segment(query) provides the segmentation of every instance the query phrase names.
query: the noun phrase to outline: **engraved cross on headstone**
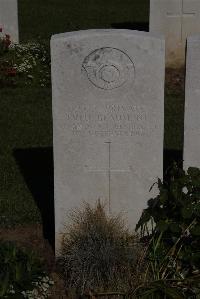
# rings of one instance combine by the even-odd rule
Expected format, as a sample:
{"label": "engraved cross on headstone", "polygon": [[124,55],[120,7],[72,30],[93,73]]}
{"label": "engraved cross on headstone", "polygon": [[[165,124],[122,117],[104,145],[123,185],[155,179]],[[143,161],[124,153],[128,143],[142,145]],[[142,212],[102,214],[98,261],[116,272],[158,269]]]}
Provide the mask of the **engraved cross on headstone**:
{"label": "engraved cross on headstone", "polygon": [[131,172],[132,168],[131,166],[127,169],[113,169],[111,166],[111,143],[112,145],[111,141],[106,141],[105,143],[107,146],[107,155],[108,159],[107,160],[107,164],[108,164],[106,168],[100,168],[102,169],[91,168],[87,166],[89,165],[85,165],[85,167],[87,170],[87,172],[102,172],[107,173],[108,179],[108,198],[109,212],[111,212],[111,174],[114,173],[120,173]]}
{"label": "engraved cross on headstone", "polygon": [[181,2],[181,6],[180,13],[176,14],[178,13],[167,12],[167,17],[172,18],[180,18],[181,25],[180,29],[181,27],[180,37],[181,35],[181,41],[183,41],[184,37],[183,30],[183,26],[184,18],[191,17],[195,17],[196,13],[191,11],[185,11],[184,6],[184,1],[186,0],[180,0]]}

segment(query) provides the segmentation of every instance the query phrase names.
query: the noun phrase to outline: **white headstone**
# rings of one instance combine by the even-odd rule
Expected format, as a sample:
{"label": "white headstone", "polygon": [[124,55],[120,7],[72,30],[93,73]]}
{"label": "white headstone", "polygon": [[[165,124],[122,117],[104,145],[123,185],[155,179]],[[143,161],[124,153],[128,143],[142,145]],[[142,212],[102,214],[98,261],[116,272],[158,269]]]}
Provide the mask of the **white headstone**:
{"label": "white headstone", "polygon": [[186,77],[185,98],[185,113],[184,136],[184,168],[186,169],[191,166],[200,168],[200,36],[192,36],[188,38],[187,45]]}
{"label": "white headstone", "polygon": [[187,36],[196,33],[200,33],[200,0],[150,0],[150,32],[155,33],[164,34],[166,41],[166,62],[167,66],[172,67],[178,67],[184,65],[185,61],[185,50],[186,40]]}
{"label": "white headstone", "polygon": [[2,30],[3,34],[7,34],[11,36],[11,41],[15,43],[17,43],[19,42],[18,23],[18,9],[17,0],[0,0],[0,28],[2,28]]}
{"label": "white headstone", "polygon": [[67,219],[66,214],[72,209],[80,206],[84,202],[95,203],[99,198],[105,202],[108,212],[115,213],[123,212],[133,230],[150,196],[149,189],[158,177],[162,177],[163,154],[164,89],[164,40],[159,37],[147,33],[128,30],[87,30],[55,35],[51,39],[53,112],[54,144],[54,169],[56,250],[60,247],[60,234]]}

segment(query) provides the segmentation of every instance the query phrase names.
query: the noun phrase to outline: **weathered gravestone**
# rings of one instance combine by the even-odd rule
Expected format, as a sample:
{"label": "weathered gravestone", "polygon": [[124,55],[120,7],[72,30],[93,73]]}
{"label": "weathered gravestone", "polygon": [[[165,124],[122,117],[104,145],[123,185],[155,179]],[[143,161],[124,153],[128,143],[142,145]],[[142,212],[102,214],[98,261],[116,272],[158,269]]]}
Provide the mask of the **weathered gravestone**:
{"label": "weathered gravestone", "polygon": [[162,177],[163,151],[164,56],[164,40],[148,33],[126,30],[88,30],[55,35],[51,39],[52,71],[53,114],[54,139],[55,211],[56,249],[60,247],[60,233],[63,229],[63,224],[67,219],[66,214],[72,209],[80,206],[83,201],[94,203],[100,198],[105,202],[108,212],[115,213],[123,212],[131,228],[135,227],[142,210],[150,196],[149,189],[158,177]]}
{"label": "weathered gravestone", "polygon": [[11,41],[17,43],[19,42],[18,23],[18,9],[17,0],[0,0],[0,28],[2,28],[2,30],[3,34],[7,34],[11,36]]}
{"label": "weathered gravestone", "polygon": [[200,32],[200,0],[150,0],[150,31],[155,33],[164,34],[166,41],[166,62],[167,66],[172,67],[179,67],[185,64],[185,51],[186,39],[188,35],[194,34]]}
{"label": "weathered gravestone", "polygon": [[196,167],[200,167],[200,36],[192,36],[188,38],[187,45],[187,51],[186,74],[185,101],[185,107],[184,142],[184,168],[186,169],[190,166]]}

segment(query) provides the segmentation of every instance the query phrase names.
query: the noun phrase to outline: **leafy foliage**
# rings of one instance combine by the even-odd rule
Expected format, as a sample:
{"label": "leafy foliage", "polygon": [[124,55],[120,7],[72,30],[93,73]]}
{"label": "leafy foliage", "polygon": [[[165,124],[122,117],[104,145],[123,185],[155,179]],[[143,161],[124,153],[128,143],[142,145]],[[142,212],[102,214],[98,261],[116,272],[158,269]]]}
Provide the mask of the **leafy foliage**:
{"label": "leafy foliage", "polygon": [[11,44],[10,36],[6,34],[7,35],[5,35],[1,37],[0,35],[0,55],[1,57],[4,53],[8,52],[10,44]]}
{"label": "leafy foliage", "polygon": [[[165,290],[166,294],[168,294],[166,298],[194,298],[200,287],[200,273],[199,269],[200,265],[200,208],[200,171],[198,168],[190,167],[187,172],[179,169],[175,163],[169,170],[169,180],[163,183],[159,178],[157,183],[159,191],[158,195],[148,201],[148,208],[144,210],[135,230],[140,230],[142,239],[147,241],[147,249],[142,261],[146,261],[147,266],[145,276],[142,287],[138,289],[145,291],[150,295],[154,294],[156,296],[157,293],[162,297],[159,285],[166,284]],[[158,298],[156,297],[143,297],[146,298]],[[170,291],[171,295],[167,292]],[[176,295],[171,294],[176,293]]]}
{"label": "leafy foliage", "polygon": [[[166,248],[165,243],[163,237],[163,233],[158,234],[154,232],[151,238],[146,247],[146,249],[141,257],[140,262],[136,270],[140,276],[140,284],[131,292],[130,297],[136,299],[142,298],[151,299],[159,299],[163,298],[170,299],[178,299],[176,298],[185,299],[191,299],[196,298],[197,294],[200,294],[200,275],[198,275],[198,272],[190,276],[184,277],[184,274],[180,266],[179,255],[182,244],[178,242],[182,239],[180,239],[170,248]],[[141,269],[141,264],[142,266],[142,272]]]}
{"label": "leafy foliage", "polygon": [[36,256],[34,252],[23,249],[19,249],[14,243],[10,242],[5,242],[1,241],[0,244],[0,298],[22,298],[21,292],[24,290],[30,290],[30,291],[34,289],[34,285],[40,278],[44,277],[44,269],[40,260]]}
{"label": "leafy foliage", "polygon": [[50,54],[49,49],[47,44],[43,42],[28,42],[30,43],[15,45],[12,49],[12,54],[14,57],[14,67],[16,70],[18,76],[17,79],[17,83],[20,84],[24,83],[29,86],[32,85],[44,87],[50,86],[51,81],[50,78]]}
{"label": "leafy foliage", "polygon": [[2,29],[0,27],[0,87],[3,85],[7,86],[10,85],[14,85],[13,75],[14,76],[16,75],[16,71],[13,67],[13,63],[11,58],[8,62],[7,58],[11,45],[11,43],[10,36],[6,34],[5,35],[2,33]]}
{"label": "leafy foliage", "polygon": [[34,42],[23,44],[12,44],[10,40],[7,35],[2,38],[0,36],[0,88],[6,87],[11,86],[9,87],[28,85],[28,86],[32,85],[44,87],[46,86],[50,86],[50,55],[48,46],[44,43]]}

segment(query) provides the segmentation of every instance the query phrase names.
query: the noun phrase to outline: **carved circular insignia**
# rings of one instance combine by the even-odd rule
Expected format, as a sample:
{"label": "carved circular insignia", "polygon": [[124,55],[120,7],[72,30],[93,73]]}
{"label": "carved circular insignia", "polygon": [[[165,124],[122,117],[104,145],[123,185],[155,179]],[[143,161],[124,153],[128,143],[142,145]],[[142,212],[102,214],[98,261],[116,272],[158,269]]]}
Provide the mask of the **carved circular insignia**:
{"label": "carved circular insignia", "polygon": [[84,60],[82,66],[87,75],[87,76],[91,83],[97,87],[102,89],[109,90],[120,87],[124,84],[129,81],[133,81],[134,77],[135,67],[134,69],[134,64],[128,55],[122,51],[118,49],[109,47],[105,47],[103,48],[97,49],[90,53]]}

